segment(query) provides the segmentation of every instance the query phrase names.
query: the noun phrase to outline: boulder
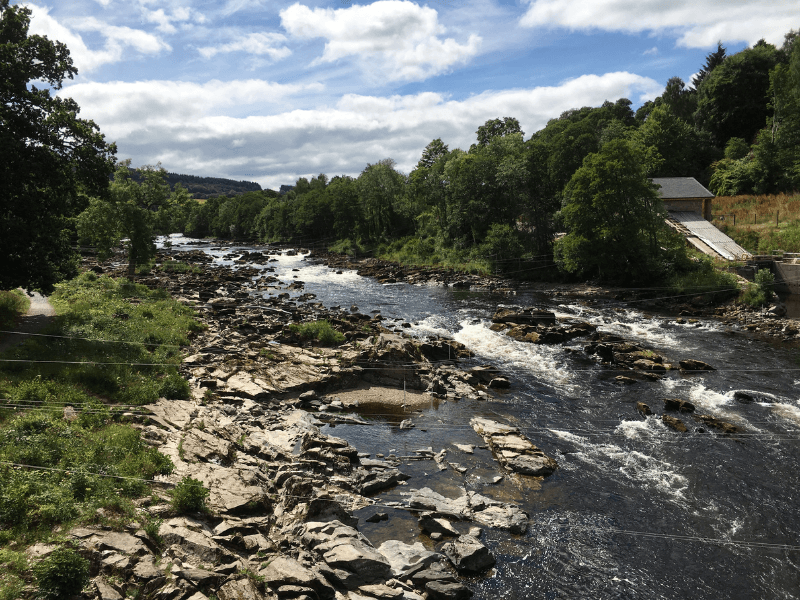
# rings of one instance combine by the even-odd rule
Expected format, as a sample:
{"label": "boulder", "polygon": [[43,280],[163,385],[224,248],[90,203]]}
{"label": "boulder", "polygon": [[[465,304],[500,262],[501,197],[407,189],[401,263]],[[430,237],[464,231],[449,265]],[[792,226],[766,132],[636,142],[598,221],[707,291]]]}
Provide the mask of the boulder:
{"label": "boulder", "polygon": [[666,397],[663,401],[665,406],[665,410],[670,411],[675,411],[685,413],[690,413],[695,411],[695,406],[690,402],[681,399],[675,398],[670,399]]}
{"label": "boulder", "polygon": [[682,421],[676,418],[669,415],[663,414],[662,417],[662,422],[668,427],[676,431],[684,433],[688,431],[688,430]]}
{"label": "boulder", "polygon": [[682,372],[686,373],[715,370],[713,367],[704,362],[692,359],[688,359],[679,361],[679,365]]}
{"label": "boulder", "polygon": [[459,535],[459,532],[453,528],[448,520],[441,518],[437,518],[429,513],[424,513],[419,518],[419,524],[423,531],[427,533],[439,533],[446,536],[454,537]]}
{"label": "boulder", "polygon": [[459,572],[469,574],[481,573],[494,566],[496,561],[487,548],[477,539],[468,535],[462,535],[458,539],[445,543],[441,550]]}
{"label": "boulder", "polygon": [[645,416],[653,414],[649,406],[646,404],[642,402],[637,402],[636,405],[636,410],[641,414]]}
{"label": "boulder", "polygon": [[312,571],[300,564],[297,560],[284,556],[280,556],[268,562],[266,567],[262,568],[258,574],[270,588],[277,589],[286,586],[297,586],[311,589],[322,600],[332,600],[335,596],[335,590]]}
{"label": "boulder", "polygon": [[465,600],[473,597],[473,592],[468,588],[462,584],[457,582],[430,581],[425,586],[428,600]]}
{"label": "boulder", "polygon": [[719,430],[726,434],[739,433],[741,429],[731,423],[719,419],[710,415],[697,415],[693,417],[708,426]]}
{"label": "boulder", "polygon": [[218,600],[265,600],[263,595],[259,591],[254,583],[249,578],[243,578],[237,580],[229,581],[219,588],[217,595]]}
{"label": "boulder", "polygon": [[413,569],[422,568],[438,562],[444,557],[441,554],[428,550],[419,542],[412,545],[396,540],[389,540],[380,545],[378,550],[386,559],[390,565],[394,576],[399,577],[404,573]]}
{"label": "boulder", "polygon": [[556,324],[556,317],[554,313],[547,311],[539,310],[532,308],[521,309],[501,308],[496,311],[492,318],[493,323],[509,323],[530,325],[545,324]]}

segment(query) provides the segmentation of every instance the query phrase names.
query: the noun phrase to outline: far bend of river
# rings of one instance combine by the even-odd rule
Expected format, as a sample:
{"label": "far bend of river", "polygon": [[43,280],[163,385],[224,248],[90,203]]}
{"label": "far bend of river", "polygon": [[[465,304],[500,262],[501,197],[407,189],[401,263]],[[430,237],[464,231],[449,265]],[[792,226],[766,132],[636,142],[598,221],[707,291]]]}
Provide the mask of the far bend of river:
{"label": "far bend of river", "polygon": [[[400,467],[413,477],[406,484],[377,496],[379,501],[400,500],[408,490],[427,486],[454,498],[465,488],[521,506],[530,516],[529,532],[519,537],[484,527],[483,540],[499,561],[492,576],[467,580],[477,599],[763,599],[800,597],[800,370],[797,350],[779,349],[748,333],[705,318],[696,325],[680,325],[665,316],[650,316],[612,302],[582,302],[527,293],[504,296],[404,284],[383,285],[347,271],[340,275],[299,255],[278,257],[275,275],[287,284],[296,276],[326,306],[358,307],[363,314],[378,309],[390,325],[393,318],[412,323],[409,334],[451,336],[476,353],[475,364],[496,364],[512,381],[512,389],[487,401],[450,401],[438,403],[414,418],[419,428],[403,432],[396,427],[403,414],[370,414],[370,426],[340,425],[325,431],[348,440],[362,452],[407,455],[420,448],[448,449],[448,459],[469,468],[463,476],[451,469],[439,472],[431,461],[411,462]],[[683,376],[674,371],[659,381],[619,387],[603,376],[603,370],[585,357],[581,338],[564,345],[543,346],[521,343],[489,330],[490,319],[499,304],[542,307],[559,315],[578,317],[665,355],[671,362],[694,357],[718,369],[705,375]],[[484,444],[468,423],[477,414],[516,425],[541,449],[558,461],[559,469],[537,489],[519,488],[507,478],[494,486],[489,481],[500,469],[487,450],[476,449],[474,456],[458,451],[451,443]],[[691,431],[682,435],[666,428],[660,420],[664,398],[677,397],[694,402],[698,413],[713,415],[742,427],[744,433],[728,437],[701,431],[690,415],[679,415]],[[377,546],[388,538],[431,545],[407,511],[385,509],[390,521],[373,525],[363,520],[377,509],[359,510],[360,529]],[[235,248],[221,250],[173,236],[174,249],[201,248],[220,259]],[[757,401],[743,405],[732,398],[735,390],[747,390]],[[645,401],[656,414],[645,419],[636,413],[635,401]]]}

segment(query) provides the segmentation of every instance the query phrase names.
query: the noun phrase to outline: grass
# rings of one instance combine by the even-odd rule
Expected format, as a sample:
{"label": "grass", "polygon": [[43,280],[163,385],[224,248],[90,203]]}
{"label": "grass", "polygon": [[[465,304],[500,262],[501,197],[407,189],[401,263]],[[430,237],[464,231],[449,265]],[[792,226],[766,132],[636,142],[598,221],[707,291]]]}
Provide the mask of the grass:
{"label": "grass", "polygon": [[292,324],[288,326],[289,330],[303,340],[315,341],[324,346],[341,345],[346,339],[342,333],[335,330],[327,320],[320,320],[301,324]]}
{"label": "grass", "polygon": [[132,404],[148,404],[161,396],[185,397],[189,387],[176,370],[181,361],[180,348],[188,344],[190,334],[201,329],[190,309],[170,299],[165,292],[87,272],[76,279],[59,285],[50,300],[58,312],[52,327],[45,332],[59,337],[44,337],[29,341],[7,352],[5,357],[25,361],[59,361],[55,364],[30,362],[12,363],[0,369],[0,600],[22,597],[37,565],[26,562],[24,548],[37,542],[60,542],[64,531],[76,525],[95,525],[120,530],[137,519],[156,543],[159,521],[139,515],[132,500],[153,494],[147,482],[157,475],[170,473],[174,467],[169,458],[141,440],[140,432],[126,423]]}
{"label": "grass", "polygon": [[800,195],[777,194],[773,195],[750,195],[714,198],[712,207],[715,224],[744,248],[753,254],[770,254],[777,251],[792,252],[800,252]]}
{"label": "grass", "polygon": [[177,261],[168,261],[160,264],[159,270],[166,273],[177,273],[181,274],[186,273],[198,274],[202,272],[202,270],[199,266]]}
{"label": "grass", "polygon": [[491,262],[484,258],[475,256],[476,249],[460,249],[442,247],[430,239],[421,239],[414,237],[408,237],[378,247],[376,253],[379,258],[411,266],[427,266],[453,269],[457,271],[472,274],[488,275],[493,271]]}
{"label": "grass", "polygon": [[[27,380],[36,377],[72,384],[116,402],[137,405],[155,402],[159,397],[186,398],[189,394],[188,384],[178,375],[177,366],[181,363],[180,348],[187,345],[191,334],[204,328],[193,317],[193,310],[169,298],[166,292],[131,283],[126,280],[98,277],[91,272],[59,285],[50,300],[57,312],[56,321],[48,333],[64,337],[42,337],[31,340],[9,352],[7,358],[30,362],[12,363],[0,370],[0,376],[12,382]],[[4,386],[0,378],[0,393]],[[41,361],[57,361],[51,364]]]}
{"label": "grass", "polygon": [[18,317],[26,314],[30,306],[30,301],[26,294],[20,290],[11,290],[9,291],[0,291],[0,328],[6,329],[13,327]]}

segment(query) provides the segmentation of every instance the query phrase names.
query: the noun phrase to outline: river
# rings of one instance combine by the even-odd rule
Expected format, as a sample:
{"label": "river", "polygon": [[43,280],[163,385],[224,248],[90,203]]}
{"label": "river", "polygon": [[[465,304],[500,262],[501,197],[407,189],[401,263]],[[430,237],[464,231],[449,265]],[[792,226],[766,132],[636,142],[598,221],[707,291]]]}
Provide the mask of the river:
{"label": "river", "polygon": [[[800,594],[800,368],[797,350],[778,347],[743,330],[711,320],[680,324],[668,316],[652,315],[612,301],[582,301],[521,291],[515,297],[453,290],[435,286],[383,285],[348,271],[339,274],[302,256],[282,256],[269,264],[284,284],[299,278],[324,306],[358,306],[360,313],[381,312],[386,324],[412,323],[405,331],[415,336],[449,335],[476,353],[475,363],[497,365],[512,380],[512,388],[486,400],[437,401],[413,416],[418,428],[401,431],[396,425],[409,414],[369,413],[369,426],[339,425],[327,432],[347,440],[364,453],[406,456],[421,448],[448,449],[448,459],[468,469],[462,474],[452,468],[440,472],[431,461],[410,461],[401,468],[413,477],[406,484],[377,496],[378,503],[401,500],[408,490],[427,486],[456,498],[466,489],[521,506],[530,516],[529,532],[521,537],[485,528],[483,540],[499,561],[491,576],[467,580],[477,599],[550,599],[797,598]],[[659,381],[620,386],[582,351],[582,339],[555,346],[520,343],[489,329],[491,317],[499,304],[542,307],[559,315],[578,317],[662,354],[673,362],[691,357],[712,364],[717,370],[699,375],[682,375],[675,370]],[[484,444],[468,423],[477,414],[516,425],[539,447],[558,462],[558,471],[537,485],[518,485],[509,478],[493,485],[500,468],[487,449],[466,455],[451,444]],[[662,424],[663,397],[690,400],[698,411],[738,425],[744,432],[731,436],[718,435],[681,414],[690,432],[676,433]],[[364,521],[376,508],[360,510],[360,529],[376,546],[386,539],[432,542],[421,534],[415,517],[390,505],[388,522],[372,524]],[[253,248],[216,248],[174,236],[173,249],[200,248],[215,256],[215,262],[230,265],[229,252]],[[642,418],[634,408],[638,400],[648,404],[656,415]],[[756,401],[744,404],[733,398],[735,390],[747,391]]]}

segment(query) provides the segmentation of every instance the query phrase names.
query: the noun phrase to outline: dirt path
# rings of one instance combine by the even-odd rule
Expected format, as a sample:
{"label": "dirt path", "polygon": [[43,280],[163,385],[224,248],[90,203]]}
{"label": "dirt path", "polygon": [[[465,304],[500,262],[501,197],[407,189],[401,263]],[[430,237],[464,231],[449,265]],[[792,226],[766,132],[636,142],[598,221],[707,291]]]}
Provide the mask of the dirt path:
{"label": "dirt path", "polygon": [[[15,326],[11,331],[29,333],[35,333],[41,330],[51,323],[55,314],[55,310],[49,302],[48,298],[41,295],[37,292],[29,293],[31,303],[28,312],[18,320]],[[18,345],[30,336],[17,334],[0,334],[0,353],[5,352]]]}

